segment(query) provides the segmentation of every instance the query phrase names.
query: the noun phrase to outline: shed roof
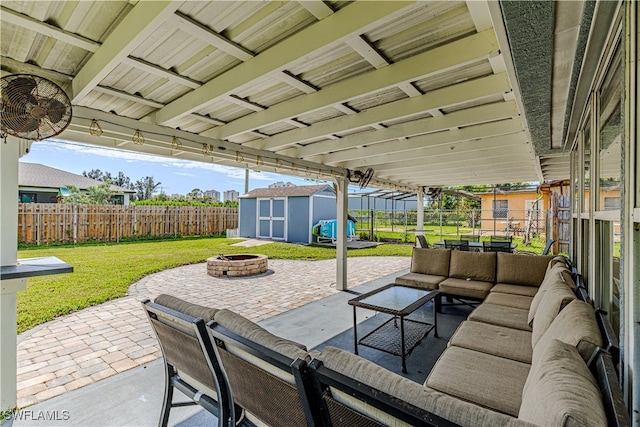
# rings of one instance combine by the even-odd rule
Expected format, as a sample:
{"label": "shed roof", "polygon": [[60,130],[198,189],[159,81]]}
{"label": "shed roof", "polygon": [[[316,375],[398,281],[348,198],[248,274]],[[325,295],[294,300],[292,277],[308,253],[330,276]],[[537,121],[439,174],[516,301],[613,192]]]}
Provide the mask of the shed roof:
{"label": "shed roof", "polygon": [[306,196],[310,196],[325,189],[335,192],[332,186],[327,184],[320,184],[322,185],[298,186],[274,188],[262,188],[254,189],[240,197],[245,198],[272,197]]}
{"label": "shed roof", "polygon": [[[35,163],[19,162],[19,187],[32,187],[49,188],[57,190],[72,185],[82,190],[102,184],[104,182],[40,164]],[[111,185],[110,189],[119,193],[134,193],[135,191],[123,188],[115,185]]]}

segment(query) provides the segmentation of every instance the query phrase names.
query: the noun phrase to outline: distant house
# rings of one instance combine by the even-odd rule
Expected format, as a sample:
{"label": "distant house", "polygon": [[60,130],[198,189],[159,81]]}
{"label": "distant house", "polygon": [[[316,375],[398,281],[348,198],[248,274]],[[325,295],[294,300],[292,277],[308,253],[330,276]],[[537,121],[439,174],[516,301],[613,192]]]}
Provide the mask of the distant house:
{"label": "distant house", "polygon": [[332,185],[324,185],[299,186],[255,189],[240,197],[239,206],[239,232],[241,237],[262,238],[308,244],[314,242],[315,238],[312,234],[312,226],[321,220],[336,219],[336,195]]}
{"label": "distant house", "polygon": [[[19,188],[19,202],[26,203],[57,203],[59,197],[62,198],[69,193],[67,186],[72,185],[82,190],[103,184],[103,182],[90,178],[40,164],[23,162],[19,162],[19,176],[18,180]],[[111,189],[116,192],[113,198],[113,204],[118,204],[129,205],[130,195],[135,193],[135,191],[112,185]]]}

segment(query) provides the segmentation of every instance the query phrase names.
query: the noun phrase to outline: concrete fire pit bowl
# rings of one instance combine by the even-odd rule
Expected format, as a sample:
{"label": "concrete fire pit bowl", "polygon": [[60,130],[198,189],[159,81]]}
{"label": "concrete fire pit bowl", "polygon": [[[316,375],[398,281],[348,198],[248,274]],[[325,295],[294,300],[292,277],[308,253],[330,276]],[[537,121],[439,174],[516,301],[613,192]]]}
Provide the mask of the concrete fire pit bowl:
{"label": "concrete fire pit bowl", "polygon": [[207,271],[208,275],[216,277],[235,277],[255,275],[267,272],[267,256],[256,254],[235,254],[233,255],[220,255],[213,257],[207,259]]}

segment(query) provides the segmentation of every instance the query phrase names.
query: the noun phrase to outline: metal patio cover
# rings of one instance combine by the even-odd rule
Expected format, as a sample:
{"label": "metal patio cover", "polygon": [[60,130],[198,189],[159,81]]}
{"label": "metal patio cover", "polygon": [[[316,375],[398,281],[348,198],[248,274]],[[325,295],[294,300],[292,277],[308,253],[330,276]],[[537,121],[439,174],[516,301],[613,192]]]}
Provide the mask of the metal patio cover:
{"label": "metal patio cover", "polygon": [[[2,74],[34,73],[61,84],[73,102],[73,120],[60,139],[164,156],[321,179],[344,175],[347,169],[376,171],[370,186],[413,192],[419,186],[483,184],[568,178],[568,160],[557,138],[551,138],[565,119],[570,73],[552,73],[554,67],[571,67],[582,7],[581,2],[565,2],[549,8],[544,2],[529,2],[529,11],[543,10],[536,24],[547,36],[538,41],[523,33],[532,45],[515,45],[507,18],[509,3],[478,1],[409,2],[393,1],[309,1],[5,1],[1,2]],[[531,82],[517,81],[520,71],[511,54],[514,47],[545,54],[524,65],[537,71],[544,81],[535,91],[547,93],[536,105],[546,111],[544,118],[526,112],[521,89]],[[512,32],[517,31],[519,15],[513,18]],[[550,37],[561,30],[563,39]],[[529,122],[537,124],[532,133]]]}

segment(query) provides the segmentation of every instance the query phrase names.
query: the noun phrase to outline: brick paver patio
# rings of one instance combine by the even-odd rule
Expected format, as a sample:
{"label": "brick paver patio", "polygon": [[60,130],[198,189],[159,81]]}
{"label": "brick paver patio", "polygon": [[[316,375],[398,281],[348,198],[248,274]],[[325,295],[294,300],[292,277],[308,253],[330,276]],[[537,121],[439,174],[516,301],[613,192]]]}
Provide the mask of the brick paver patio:
{"label": "brick paver patio", "polygon": [[[153,298],[162,293],[172,294],[194,303],[220,308],[229,308],[257,322],[328,296],[335,292],[336,259],[319,261],[269,260],[269,269],[273,273],[256,277],[227,279],[207,276],[205,263],[179,267],[148,276],[130,287],[128,296],[77,312],[36,327],[18,336],[18,407],[25,407],[79,388],[160,358],[161,352],[140,304],[144,298]],[[348,259],[348,287],[354,287],[409,267],[409,259],[405,257],[360,257]]]}

